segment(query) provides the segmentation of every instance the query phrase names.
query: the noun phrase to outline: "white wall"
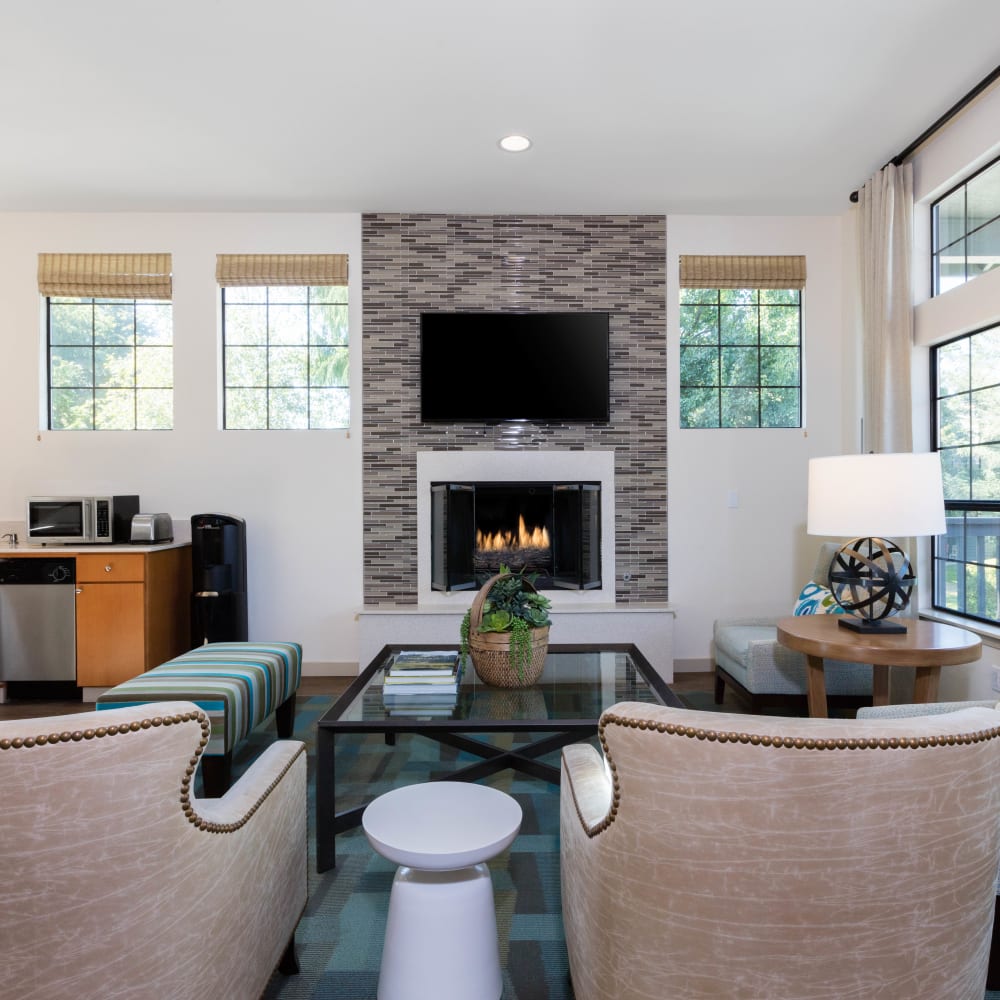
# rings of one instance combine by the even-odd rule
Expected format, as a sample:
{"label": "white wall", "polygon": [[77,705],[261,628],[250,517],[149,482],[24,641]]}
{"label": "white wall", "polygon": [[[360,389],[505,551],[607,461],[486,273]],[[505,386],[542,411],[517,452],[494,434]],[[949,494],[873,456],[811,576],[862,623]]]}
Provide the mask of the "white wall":
{"label": "white wall", "polygon": [[[361,216],[353,214],[207,214],[0,214],[0,436],[3,474],[0,483],[0,523],[23,522],[23,499],[30,494],[138,492],[144,512],[167,512],[183,522],[198,512],[223,512],[246,518],[250,639],[288,639],[303,642],[306,670],[355,671],[358,655],[356,609],[362,604],[361,369]],[[44,319],[36,282],[37,254],[41,252],[170,251],[173,256],[175,367],[174,429],[169,432],[51,432],[43,429],[45,402]],[[218,394],[220,357],[215,255],[221,252],[333,252],[349,254],[352,406],[352,431],[221,431]]]}
{"label": "white wall", "polygon": [[[716,617],[790,614],[798,591],[810,577],[820,539],[805,534],[808,458],[858,450],[855,357],[844,302],[854,258],[846,237],[854,231],[846,217],[771,218],[670,216],[667,223],[669,601],[676,611],[674,642],[676,670],[709,670],[712,623]],[[803,298],[804,426],[800,429],[680,429],[678,393],[679,350],[678,257],[689,254],[806,254],[807,282]],[[727,506],[732,490],[739,496],[737,508]]]}

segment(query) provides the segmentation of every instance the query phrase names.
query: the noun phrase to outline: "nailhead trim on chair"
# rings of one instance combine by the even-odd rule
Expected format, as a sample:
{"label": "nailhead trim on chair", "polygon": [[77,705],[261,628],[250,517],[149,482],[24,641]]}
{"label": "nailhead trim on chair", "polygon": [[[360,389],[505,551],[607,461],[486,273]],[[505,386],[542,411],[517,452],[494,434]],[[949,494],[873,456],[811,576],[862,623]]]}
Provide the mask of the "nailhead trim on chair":
{"label": "nailhead trim on chair", "polygon": [[608,714],[601,718],[598,734],[612,778],[613,788],[612,803],[607,816],[593,827],[588,827],[576,802],[577,814],[583,828],[591,839],[612,824],[617,816],[620,799],[620,790],[617,767],[611,755],[605,735],[607,725],[619,725],[624,727],[723,743],[738,743],[782,749],[841,750],[921,749],[930,747],[964,745],[1000,738],[1000,727],[964,734],[946,734],[941,736],[818,739],[797,737],[779,737],[730,731],[720,731]]}
{"label": "nailhead trim on chair", "polygon": [[208,821],[197,814],[191,802],[191,784],[197,768],[198,761],[209,741],[210,731],[210,720],[204,712],[199,711],[143,719],[120,725],[115,724],[82,730],[43,734],[33,737],[0,738],[0,751],[7,750],[31,749],[35,747],[115,736],[152,728],[194,721],[199,722],[202,732],[202,737],[184,773],[181,788],[180,804],[187,819],[198,829],[213,833],[229,833],[240,829],[260,807],[301,754],[305,752],[304,746],[289,760],[281,771],[258,798],[235,823],[222,824]]}

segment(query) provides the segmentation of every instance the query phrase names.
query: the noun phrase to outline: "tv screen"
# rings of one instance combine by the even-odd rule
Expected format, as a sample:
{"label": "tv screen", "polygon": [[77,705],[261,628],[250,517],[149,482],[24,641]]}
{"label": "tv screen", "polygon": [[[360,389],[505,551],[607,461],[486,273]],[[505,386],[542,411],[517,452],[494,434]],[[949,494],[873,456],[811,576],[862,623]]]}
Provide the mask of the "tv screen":
{"label": "tv screen", "polygon": [[430,312],[420,314],[420,371],[421,419],[425,422],[497,422],[521,420],[535,422],[606,422],[610,419],[609,313],[600,312],[552,312],[506,313]]}

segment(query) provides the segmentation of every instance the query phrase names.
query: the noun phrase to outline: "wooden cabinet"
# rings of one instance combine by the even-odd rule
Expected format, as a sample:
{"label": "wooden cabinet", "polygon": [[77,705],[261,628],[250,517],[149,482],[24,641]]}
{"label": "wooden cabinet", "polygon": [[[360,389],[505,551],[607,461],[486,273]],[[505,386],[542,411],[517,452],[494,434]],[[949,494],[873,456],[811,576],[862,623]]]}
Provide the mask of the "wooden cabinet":
{"label": "wooden cabinet", "polygon": [[190,546],[138,553],[96,552],[76,555],[77,589],[76,618],[77,656],[77,684],[83,687],[109,687],[135,676],[190,648],[189,614],[191,579]]}

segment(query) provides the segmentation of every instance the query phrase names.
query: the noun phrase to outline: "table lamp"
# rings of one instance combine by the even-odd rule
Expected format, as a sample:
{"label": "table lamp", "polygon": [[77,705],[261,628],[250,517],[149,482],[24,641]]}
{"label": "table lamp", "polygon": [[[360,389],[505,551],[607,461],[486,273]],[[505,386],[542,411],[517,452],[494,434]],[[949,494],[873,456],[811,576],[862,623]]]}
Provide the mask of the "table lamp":
{"label": "table lamp", "polygon": [[838,618],[841,627],[868,634],[906,633],[906,625],[887,620],[905,610],[916,579],[905,551],[886,537],[904,538],[942,534],[946,531],[941,466],[938,452],[848,455],[809,460],[807,533],[816,535],[851,536],[851,540],[840,548],[831,563],[830,584],[835,600],[848,613]]}

